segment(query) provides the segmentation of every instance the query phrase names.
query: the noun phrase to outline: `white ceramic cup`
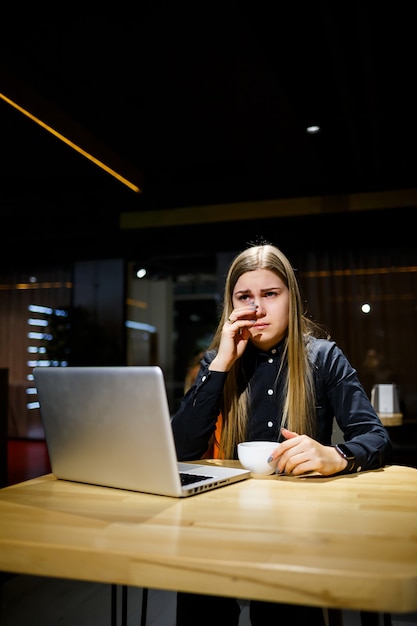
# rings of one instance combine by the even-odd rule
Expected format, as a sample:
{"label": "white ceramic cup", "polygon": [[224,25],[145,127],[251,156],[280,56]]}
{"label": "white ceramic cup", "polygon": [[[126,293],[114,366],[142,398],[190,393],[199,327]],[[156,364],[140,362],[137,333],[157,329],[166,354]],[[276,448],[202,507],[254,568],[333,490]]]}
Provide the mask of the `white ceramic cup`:
{"label": "white ceramic cup", "polygon": [[271,441],[250,441],[246,442],[242,442],[238,444],[238,457],[241,464],[244,468],[250,470],[253,474],[264,475],[269,475],[274,473],[276,468],[276,463],[274,462],[269,463],[268,459],[273,451],[280,446],[280,443]]}

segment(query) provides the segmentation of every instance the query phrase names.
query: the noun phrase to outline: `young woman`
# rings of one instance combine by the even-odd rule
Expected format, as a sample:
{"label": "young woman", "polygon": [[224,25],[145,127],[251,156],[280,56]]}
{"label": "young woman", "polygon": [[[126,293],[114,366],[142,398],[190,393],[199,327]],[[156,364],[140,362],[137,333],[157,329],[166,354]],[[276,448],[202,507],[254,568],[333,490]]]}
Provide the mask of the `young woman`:
{"label": "young woman", "polygon": [[[313,470],[328,475],[356,472],[378,468],[392,462],[392,448],[389,438],[353,368],[340,348],[332,341],[305,315],[296,276],[287,257],[275,246],[266,244],[250,246],[233,260],[226,278],[222,316],[211,344],[201,360],[201,366],[195,382],[185,395],[172,423],[179,460],[194,460],[206,456],[237,459],[237,443],[244,440],[276,440],[283,443],[271,456],[277,463],[277,472],[289,475],[299,475]],[[237,625],[239,620],[239,605],[232,599],[179,593],[177,604],[177,626],[212,624],[214,615],[222,616],[228,625]],[[322,609],[251,601],[250,606],[251,626],[264,625],[268,620],[285,624],[290,620],[317,626],[324,624]],[[331,441],[334,418],[344,435],[345,443],[334,447]]]}

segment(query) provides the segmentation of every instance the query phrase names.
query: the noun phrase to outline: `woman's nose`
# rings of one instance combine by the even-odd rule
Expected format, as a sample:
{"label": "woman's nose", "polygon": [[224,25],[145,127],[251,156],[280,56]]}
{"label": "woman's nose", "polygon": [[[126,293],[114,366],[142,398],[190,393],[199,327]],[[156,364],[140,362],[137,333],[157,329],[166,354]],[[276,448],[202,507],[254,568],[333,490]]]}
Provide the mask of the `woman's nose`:
{"label": "woman's nose", "polygon": [[256,301],[254,301],[255,313],[257,317],[260,317],[264,315],[265,313],[263,308],[261,304]]}

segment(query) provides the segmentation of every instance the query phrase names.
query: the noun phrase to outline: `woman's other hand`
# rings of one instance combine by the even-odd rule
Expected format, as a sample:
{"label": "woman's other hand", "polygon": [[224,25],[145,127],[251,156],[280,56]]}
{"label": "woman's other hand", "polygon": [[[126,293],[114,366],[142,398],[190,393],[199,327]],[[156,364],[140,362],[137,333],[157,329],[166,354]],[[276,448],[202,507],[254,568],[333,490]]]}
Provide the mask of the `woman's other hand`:
{"label": "woman's other hand", "polygon": [[215,371],[228,371],[236,360],[240,358],[246,348],[251,335],[249,330],[256,321],[256,308],[252,304],[247,306],[241,307],[233,310],[228,319],[223,326],[222,330],[220,343],[217,354],[211,363],[209,369]]}
{"label": "woman's other hand", "polygon": [[322,445],[307,435],[300,435],[287,429],[283,428],[281,432],[285,439],[277,449],[272,453],[272,459],[277,461],[276,473],[297,476],[306,473],[313,472],[317,472],[325,476],[329,476],[337,473],[345,469],[347,465],[347,461],[340,455],[334,447]]}

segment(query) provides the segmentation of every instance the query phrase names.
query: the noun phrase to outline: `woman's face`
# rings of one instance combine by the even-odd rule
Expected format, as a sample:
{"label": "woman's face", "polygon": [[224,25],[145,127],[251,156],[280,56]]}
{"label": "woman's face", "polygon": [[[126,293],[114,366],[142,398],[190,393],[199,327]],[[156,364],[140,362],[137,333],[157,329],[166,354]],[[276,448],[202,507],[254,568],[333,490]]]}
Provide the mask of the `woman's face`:
{"label": "woman's face", "polygon": [[272,271],[265,269],[258,269],[242,274],[236,283],[232,297],[233,306],[238,314],[238,309],[252,307],[252,313],[248,313],[246,319],[255,319],[254,323],[249,329],[252,343],[259,349],[268,350],[284,338],[287,330],[289,319],[289,290],[280,278]]}

